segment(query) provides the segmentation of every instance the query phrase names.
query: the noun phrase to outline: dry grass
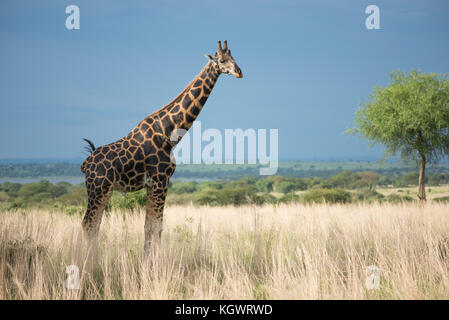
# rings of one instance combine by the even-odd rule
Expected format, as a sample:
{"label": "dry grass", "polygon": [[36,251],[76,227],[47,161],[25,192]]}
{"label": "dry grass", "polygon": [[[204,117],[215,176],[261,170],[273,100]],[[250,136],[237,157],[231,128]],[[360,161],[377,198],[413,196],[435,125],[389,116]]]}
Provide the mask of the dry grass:
{"label": "dry grass", "polygon": [[[113,212],[104,218],[101,230],[98,263],[89,273],[85,267],[85,255],[80,225],[81,217],[43,211],[0,212],[0,299],[278,299],[449,299],[449,204],[430,203],[422,207],[415,204],[393,205],[334,205],[222,208],[169,207],[166,211],[162,244],[154,248],[148,260],[143,259],[143,212],[133,213]],[[81,290],[69,290],[65,289],[66,267],[72,264],[78,265],[82,271]],[[374,264],[380,268],[380,286],[378,290],[365,289],[366,267]]]}

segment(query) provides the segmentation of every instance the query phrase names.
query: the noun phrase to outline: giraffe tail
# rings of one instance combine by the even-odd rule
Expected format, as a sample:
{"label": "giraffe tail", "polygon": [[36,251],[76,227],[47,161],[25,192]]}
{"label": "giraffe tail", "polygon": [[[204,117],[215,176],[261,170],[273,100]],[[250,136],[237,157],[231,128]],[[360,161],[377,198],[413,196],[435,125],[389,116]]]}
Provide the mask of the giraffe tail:
{"label": "giraffe tail", "polygon": [[94,152],[96,148],[92,141],[89,140],[85,138],[83,138],[84,141],[88,143],[89,146],[86,146],[85,148],[89,153],[93,153]]}
{"label": "giraffe tail", "polygon": [[85,160],[84,161],[81,166],[81,172],[84,173],[86,172],[87,159]]}
{"label": "giraffe tail", "polygon": [[[96,148],[93,142],[85,138],[82,139],[88,143],[88,146],[85,147],[86,151],[88,151],[90,154],[94,152]],[[84,173],[85,173],[87,164],[89,157],[82,163],[81,168],[81,172]]]}

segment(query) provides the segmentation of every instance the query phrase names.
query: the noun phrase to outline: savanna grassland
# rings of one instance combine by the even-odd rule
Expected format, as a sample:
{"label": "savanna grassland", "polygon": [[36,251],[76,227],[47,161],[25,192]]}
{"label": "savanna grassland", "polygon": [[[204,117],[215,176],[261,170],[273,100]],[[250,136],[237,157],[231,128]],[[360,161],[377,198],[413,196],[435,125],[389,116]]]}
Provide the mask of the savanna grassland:
{"label": "savanna grassland", "polygon": [[[155,245],[148,259],[143,258],[143,235],[144,213],[141,209],[130,211],[113,209],[105,214],[101,227],[97,263],[89,267],[80,225],[81,215],[69,215],[42,209],[20,209],[13,211],[0,211],[0,299],[449,299],[449,203],[429,201],[425,206],[414,202],[392,203],[312,204],[246,205],[238,207],[179,206],[171,205],[166,210],[161,245]],[[80,291],[65,289],[66,269],[70,264],[79,266],[81,277]],[[366,267],[376,265],[380,270],[379,288],[370,290],[366,286]]]}

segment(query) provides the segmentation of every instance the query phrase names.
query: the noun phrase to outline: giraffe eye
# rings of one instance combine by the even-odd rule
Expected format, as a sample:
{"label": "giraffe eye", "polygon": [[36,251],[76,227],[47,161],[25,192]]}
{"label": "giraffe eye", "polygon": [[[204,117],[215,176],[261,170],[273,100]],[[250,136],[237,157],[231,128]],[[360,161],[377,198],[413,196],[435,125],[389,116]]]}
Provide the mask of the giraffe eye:
{"label": "giraffe eye", "polygon": [[226,61],[224,59],[220,59],[219,61],[220,63],[224,63]]}

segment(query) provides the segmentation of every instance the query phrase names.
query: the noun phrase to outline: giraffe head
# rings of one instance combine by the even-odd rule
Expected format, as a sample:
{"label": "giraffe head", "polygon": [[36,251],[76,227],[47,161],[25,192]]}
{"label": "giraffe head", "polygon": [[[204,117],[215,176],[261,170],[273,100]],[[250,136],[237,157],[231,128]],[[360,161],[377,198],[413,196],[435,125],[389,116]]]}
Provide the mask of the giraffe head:
{"label": "giraffe head", "polygon": [[242,78],[243,76],[242,72],[232,56],[230,50],[227,45],[227,41],[225,39],[223,49],[221,46],[221,41],[218,41],[218,46],[217,51],[214,56],[209,55],[205,55],[216,67],[221,73],[229,74],[233,75],[237,78]]}

